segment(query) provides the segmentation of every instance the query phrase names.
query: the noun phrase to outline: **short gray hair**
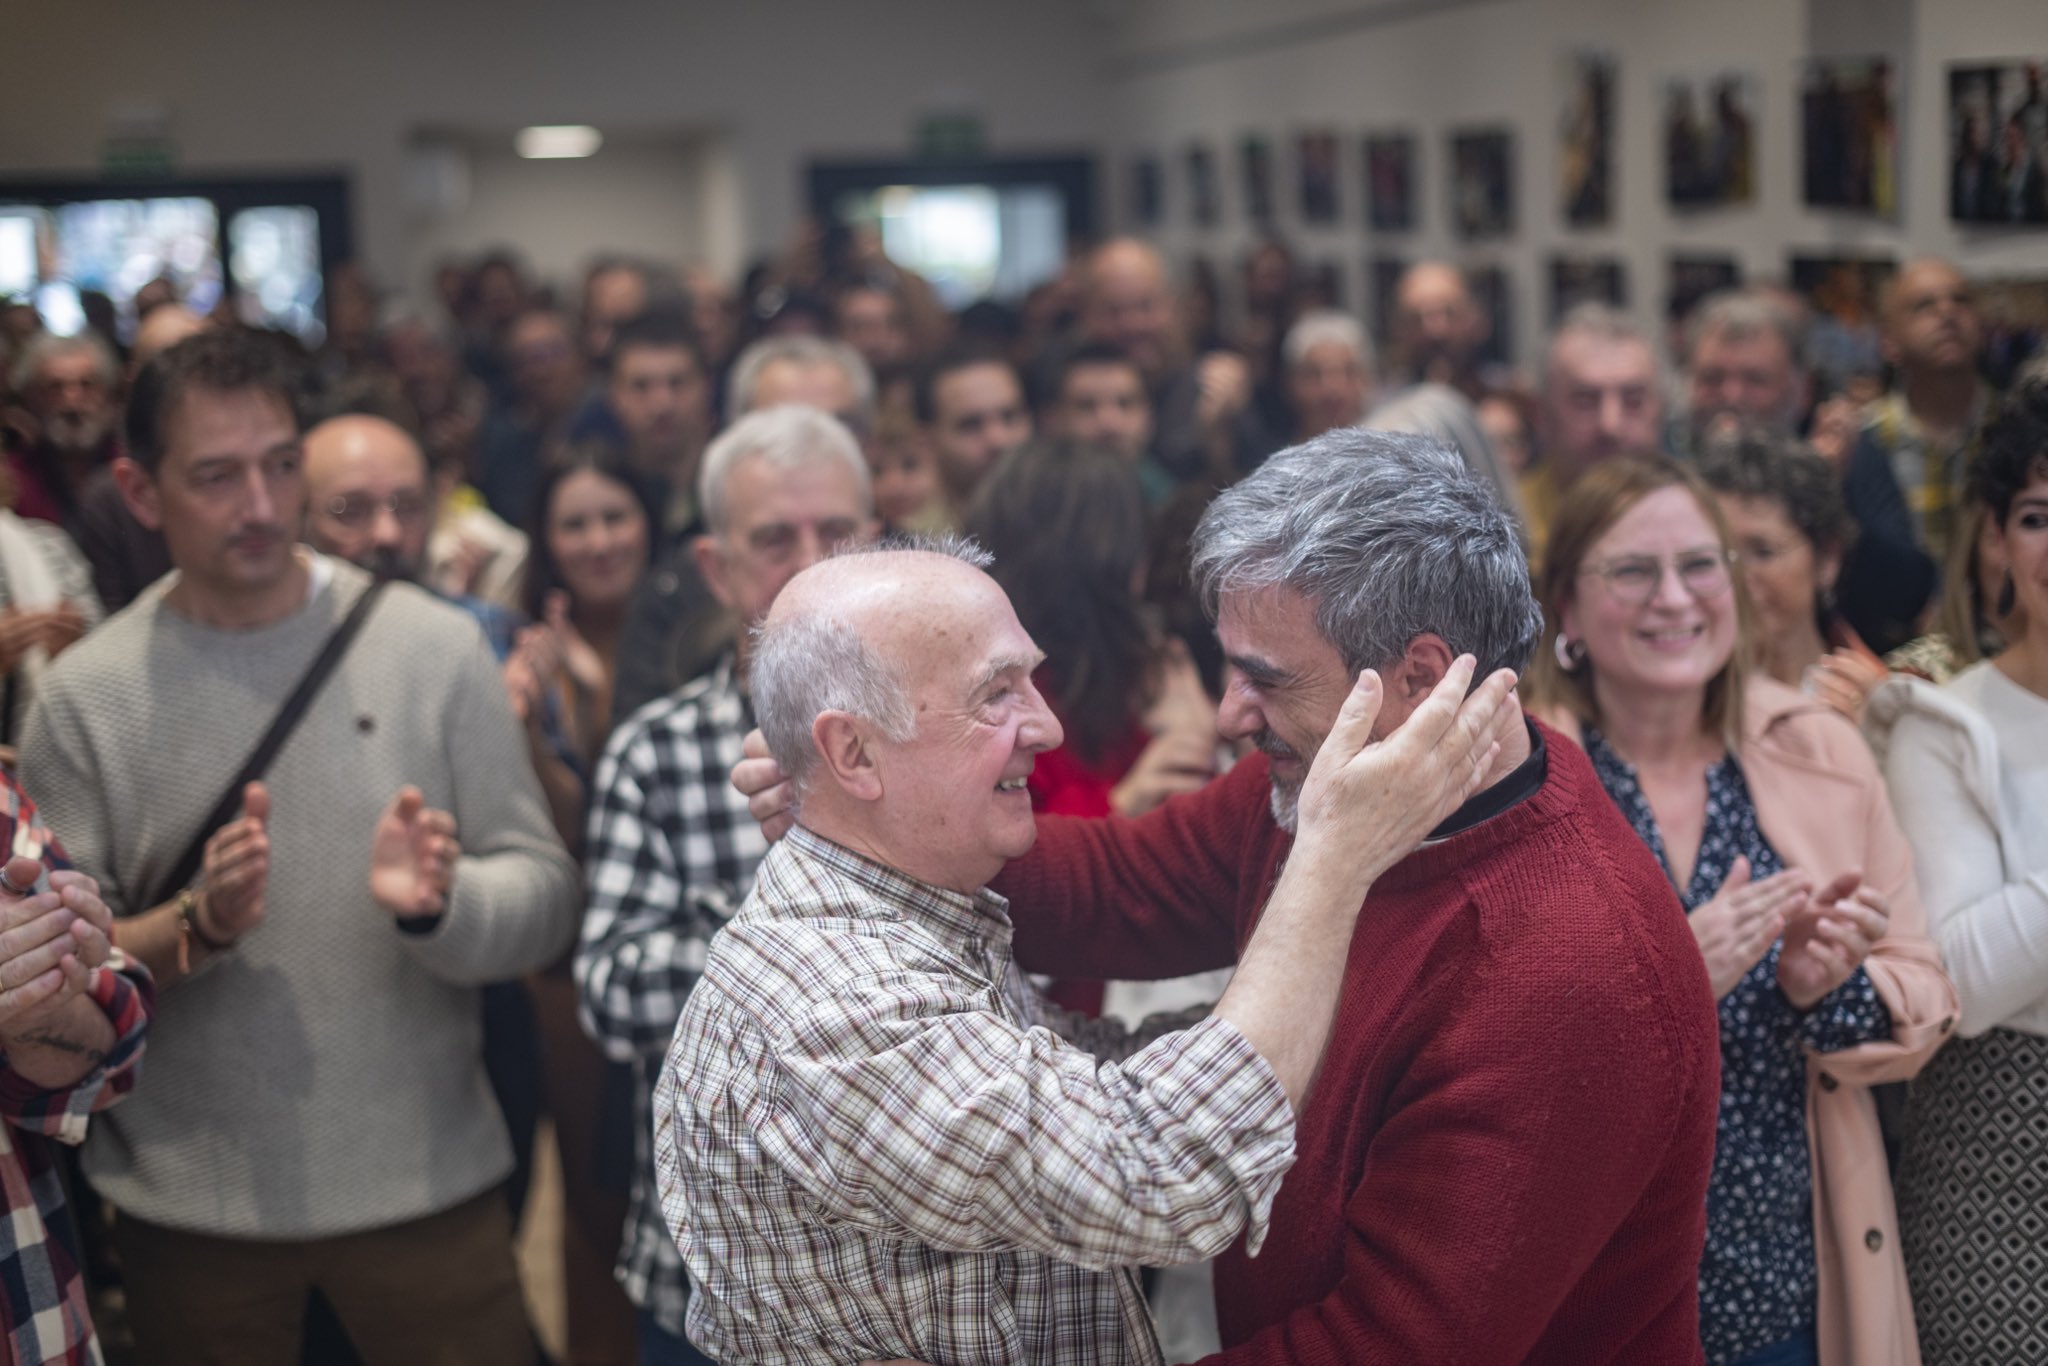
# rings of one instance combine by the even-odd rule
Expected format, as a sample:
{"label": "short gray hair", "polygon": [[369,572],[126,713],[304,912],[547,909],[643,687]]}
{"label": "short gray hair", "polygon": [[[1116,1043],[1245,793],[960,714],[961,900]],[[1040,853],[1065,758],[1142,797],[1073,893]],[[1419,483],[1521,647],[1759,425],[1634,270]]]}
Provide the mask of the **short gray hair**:
{"label": "short gray hair", "polygon": [[60,335],[44,332],[36,334],[22,351],[11,376],[14,392],[24,393],[34,385],[43,366],[55,360],[74,354],[84,353],[91,355],[103,383],[112,391],[120,380],[120,364],[110,346],[94,332],[83,331],[74,335]]}
{"label": "short gray hair", "polygon": [[1394,664],[1420,634],[1436,634],[1454,651],[1476,655],[1482,676],[1498,668],[1523,669],[1543,624],[1514,524],[1493,493],[1452,450],[1426,437],[1342,427],[1279,453],[1213,502],[1194,533],[1192,579],[1212,616],[1222,595],[1286,586],[1312,604],[1318,629],[1353,672]]}
{"label": "short gray hair", "polygon": [[1310,350],[1319,345],[1334,343],[1345,346],[1369,375],[1374,370],[1374,355],[1370,339],[1360,322],[1348,313],[1332,309],[1319,309],[1306,312],[1289,328],[1281,345],[1284,365],[1290,370],[1302,362]]}
{"label": "short gray hair", "polygon": [[726,414],[733,419],[753,411],[755,394],[762,372],[772,363],[783,361],[806,367],[822,365],[835,365],[845,374],[854,393],[855,408],[862,417],[872,418],[877,393],[873,374],[864,358],[848,343],[807,335],[789,335],[764,338],[746,347],[735,361],[728,381]]}
{"label": "short gray hair", "polygon": [[706,448],[698,478],[698,505],[710,533],[722,534],[730,523],[726,492],[732,473],[746,459],[757,458],[782,471],[814,464],[843,463],[854,475],[864,513],[872,513],[871,472],[857,442],[843,422],[819,409],[797,404],[785,404],[746,414],[728,428]]}
{"label": "short gray hair", "polygon": [[[796,610],[779,619],[772,616],[754,628],[750,644],[748,678],[750,698],[763,739],[793,790],[792,810],[798,810],[819,759],[811,732],[818,716],[828,711],[844,712],[875,726],[892,742],[905,743],[916,735],[916,712],[901,674],[867,647],[854,625],[827,605],[814,610]],[[910,553],[941,554],[985,571],[993,558],[969,537],[945,536],[893,538],[882,543],[846,548],[832,559]]]}
{"label": "short gray hair", "polygon": [[1570,337],[1586,337],[1608,342],[1640,344],[1648,351],[1654,368],[1660,364],[1657,342],[1649,330],[1630,315],[1611,305],[1596,301],[1585,301],[1573,306],[1564,313],[1552,332],[1545,350],[1543,368],[1546,385],[1554,367],[1554,354],[1561,343]]}
{"label": "short gray hair", "polygon": [[1791,364],[1796,368],[1806,365],[1806,321],[1793,302],[1756,288],[1736,288],[1710,294],[1696,306],[1686,322],[1684,332],[1687,366],[1691,366],[1701,343],[1709,336],[1724,336],[1738,341],[1766,333],[1775,333],[1783,343]]}

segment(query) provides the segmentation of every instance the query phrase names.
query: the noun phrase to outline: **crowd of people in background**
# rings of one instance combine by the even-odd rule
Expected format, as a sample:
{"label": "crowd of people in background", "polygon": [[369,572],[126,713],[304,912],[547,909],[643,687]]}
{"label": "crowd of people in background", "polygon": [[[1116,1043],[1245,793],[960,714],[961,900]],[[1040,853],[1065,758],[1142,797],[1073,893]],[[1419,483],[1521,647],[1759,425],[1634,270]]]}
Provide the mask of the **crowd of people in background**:
{"label": "crowd of people in background", "polygon": [[[950,311],[868,231],[811,233],[735,281],[606,256],[567,291],[536,281],[511,251],[446,263],[421,299],[333,269],[319,345],[201,315],[153,287],[127,324],[52,335],[27,303],[0,306],[0,715],[11,862],[0,880],[0,1183],[16,1235],[0,1258],[0,1310],[16,1361],[88,1362],[127,1349],[135,1361],[539,1361],[512,1254],[546,1117],[558,1176],[569,1362],[689,1363],[692,1279],[656,1187],[657,1088],[679,1017],[772,845],[730,776],[755,728],[752,657],[782,588],[820,560],[897,536],[971,535],[1042,659],[1032,676],[1064,738],[1029,774],[1034,811],[1125,822],[1219,785],[1253,746],[1219,722],[1246,676],[1220,644],[1189,554],[1213,502],[1283,451],[1356,426],[1434,441],[1507,513],[1544,620],[1520,693],[1531,714],[1578,749],[1683,906],[1718,1006],[1720,1097],[1695,1306],[1705,1361],[1853,1365],[2048,1360],[2040,1235],[2048,1216],[2048,631],[2048,435],[2048,360],[1988,366],[1971,284],[1947,261],[1908,260],[1882,295],[1882,372],[1819,384],[1808,306],[1768,284],[1704,298],[1673,339],[1598,303],[1565,313],[1528,374],[1487,363],[1492,322],[1457,266],[1423,261],[1400,278],[1382,344],[1277,242],[1253,252],[1237,289],[1187,279],[1146,240],[1094,242],[1021,300]],[[1146,1272],[1164,1360],[1289,1361],[1273,1304],[1212,1307],[1206,1273]],[[1158,971],[1173,982],[1042,977],[1047,997],[1080,1017],[1124,1019],[1216,1001],[1229,974]]]}

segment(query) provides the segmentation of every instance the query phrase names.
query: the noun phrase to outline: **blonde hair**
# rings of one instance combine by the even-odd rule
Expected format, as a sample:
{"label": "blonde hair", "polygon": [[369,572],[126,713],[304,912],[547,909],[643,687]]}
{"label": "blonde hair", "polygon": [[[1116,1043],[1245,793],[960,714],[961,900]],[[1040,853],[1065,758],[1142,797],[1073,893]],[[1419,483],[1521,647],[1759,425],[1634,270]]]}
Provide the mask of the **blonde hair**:
{"label": "blonde hair", "polygon": [[[1584,724],[1598,725],[1600,720],[1590,657],[1567,671],[1556,657],[1564,610],[1573,600],[1586,557],[1601,538],[1641,500],[1666,488],[1681,488],[1691,495],[1712,527],[1724,553],[1733,555],[1731,533],[1714,494],[1693,471],[1667,458],[1628,458],[1601,462],[1574,483],[1553,520],[1545,558],[1535,582],[1545,619],[1544,635],[1527,675],[1527,692],[1534,706],[1564,706]],[[1719,734],[1731,750],[1738,746],[1742,730],[1745,682],[1751,670],[1751,610],[1746,589],[1731,565],[1731,590],[1736,597],[1737,639],[1727,661],[1706,686],[1701,718],[1703,729]]]}

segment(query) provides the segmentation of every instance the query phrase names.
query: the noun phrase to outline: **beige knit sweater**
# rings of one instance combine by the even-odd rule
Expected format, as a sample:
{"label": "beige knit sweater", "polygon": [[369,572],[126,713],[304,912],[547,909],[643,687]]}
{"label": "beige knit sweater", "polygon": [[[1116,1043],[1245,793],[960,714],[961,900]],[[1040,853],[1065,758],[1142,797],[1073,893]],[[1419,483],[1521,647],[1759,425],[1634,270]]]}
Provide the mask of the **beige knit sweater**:
{"label": "beige knit sweater", "polygon": [[[476,985],[537,969],[568,947],[581,900],[577,871],[557,840],[490,655],[470,618],[413,587],[390,588],[270,770],[272,859],[265,921],[232,951],[161,995],[143,1080],[122,1107],[96,1119],[84,1160],[93,1183],[122,1210],[168,1227],[223,1236],[298,1240],[382,1227],[445,1210],[505,1179],[511,1149],[482,1068]],[[163,604],[167,578],[64,655],[45,676],[22,743],[22,778],[78,866],[97,877],[117,916],[141,912],[304,669],[369,580],[350,565],[322,561],[306,606],[277,625],[236,633],[197,626]],[[385,804],[407,782],[457,818],[463,850],[448,912],[430,935],[402,934],[367,889],[372,831]]]}

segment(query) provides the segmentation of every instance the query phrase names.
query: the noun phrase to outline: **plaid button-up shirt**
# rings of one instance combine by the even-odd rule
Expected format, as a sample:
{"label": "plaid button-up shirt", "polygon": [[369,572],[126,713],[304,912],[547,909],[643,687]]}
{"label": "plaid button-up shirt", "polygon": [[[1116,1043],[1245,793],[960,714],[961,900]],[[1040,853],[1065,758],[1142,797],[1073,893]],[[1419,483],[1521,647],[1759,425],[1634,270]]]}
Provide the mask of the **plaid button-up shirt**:
{"label": "plaid button-up shirt", "polygon": [[682,1335],[688,1287],[680,1256],[667,1228],[653,1185],[651,1095],[684,1002],[703,970],[708,942],[740,903],[768,846],[744,799],[727,780],[754,720],[729,655],[709,672],[630,717],[612,737],[595,774],[586,853],[587,906],[573,966],[584,1027],[611,1060],[635,1064],[634,1155],[629,1214],[616,1270],[629,1298],[671,1333]]}
{"label": "plaid button-up shirt", "polygon": [[[146,969],[116,950],[105,965],[93,971],[88,989],[92,1002],[108,1016],[116,1040],[102,1064],[68,1087],[49,1090],[0,1063],[0,1203],[5,1203],[0,1246],[0,1333],[4,1333],[7,1361],[25,1366],[97,1366],[103,1359],[89,1314],[77,1249],[59,1232],[68,1229],[68,1215],[51,1140],[75,1146],[84,1140],[90,1114],[115,1102],[135,1086],[151,1005],[151,983]],[[13,855],[33,856],[54,870],[71,866],[11,776],[0,770],[0,862]]]}
{"label": "plaid button-up shirt", "polygon": [[1033,996],[1013,960],[1007,902],[986,889],[971,897],[918,883],[798,828],[766,858],[747,901],[713,946],[704,976],[686,1006],[655,1098],[657,1183],[692,1279],[689,1338],[718,1360],[831,1364],[901,1355],[936,1363],[1159,1363],[1151,1318],[1128,1263],[1172,1263],[1210,1257],[1247,1229],[1255,1251],[1281,1178],[1294,1159],[1293,1115],[1273,1072],[1232,1024],[1212,1017],[1131,1051],[1166,1020],[1135,1036],[1098,1021],[1087,1029]]}

